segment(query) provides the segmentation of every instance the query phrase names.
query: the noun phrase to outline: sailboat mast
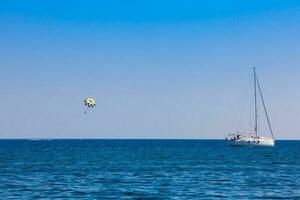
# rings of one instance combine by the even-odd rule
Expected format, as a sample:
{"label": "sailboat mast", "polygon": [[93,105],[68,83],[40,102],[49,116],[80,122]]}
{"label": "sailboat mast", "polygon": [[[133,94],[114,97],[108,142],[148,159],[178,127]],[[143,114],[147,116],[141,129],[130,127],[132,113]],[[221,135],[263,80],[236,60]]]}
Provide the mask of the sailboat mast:
{"label": "sailboat mast", "polygon": [[256,86],[256,72],[255,67],[253,68],[254,72],[254,90],[255,106],[255,133],[257,137],[258,135],[258,121],[257,106],[257,93],[256,89],[257,91]]}

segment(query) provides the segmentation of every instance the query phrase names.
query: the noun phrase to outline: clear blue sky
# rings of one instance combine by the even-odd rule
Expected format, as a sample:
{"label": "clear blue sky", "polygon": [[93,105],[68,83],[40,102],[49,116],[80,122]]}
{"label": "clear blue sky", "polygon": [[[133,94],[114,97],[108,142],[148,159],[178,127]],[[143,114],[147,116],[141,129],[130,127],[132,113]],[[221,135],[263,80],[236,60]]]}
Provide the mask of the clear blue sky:
{"label": "clear blue sky", "polygon": [[[252,0],[248,1],[219,0],[203,1],[176,0],[162,1],[153,0],[145,1],[60,1],[32,1],[2,0],[0,7],[0,138],[52,137],[57,138],[224,138],[226,133],[251,127],[249,116],[253,114],[252,79],[252,66],[256,66],[258,71],[274,131],[277,138],[284,139],[300,139],[298,124],[300,120],[300,1],[277,0],[271,1]],[[85,115],[83,111],[82,101],[87,96],[94,96],[98,103],[97,108]],[[266,130],[262,117],[260,123],[261,131]]]}

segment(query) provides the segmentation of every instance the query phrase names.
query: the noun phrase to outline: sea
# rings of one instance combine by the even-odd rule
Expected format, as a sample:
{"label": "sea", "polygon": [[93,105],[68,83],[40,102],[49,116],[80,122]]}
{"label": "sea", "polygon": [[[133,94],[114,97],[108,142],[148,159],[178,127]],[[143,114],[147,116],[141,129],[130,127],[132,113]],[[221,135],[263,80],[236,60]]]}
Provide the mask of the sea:
{"label": "sea", "polygon": [[276,141],[275,147],[240,147],[228,146],[224,140],[107,140],[74,140],[65,139],[61,140],[0,140],[0,199],[300,199],[300,141]]}

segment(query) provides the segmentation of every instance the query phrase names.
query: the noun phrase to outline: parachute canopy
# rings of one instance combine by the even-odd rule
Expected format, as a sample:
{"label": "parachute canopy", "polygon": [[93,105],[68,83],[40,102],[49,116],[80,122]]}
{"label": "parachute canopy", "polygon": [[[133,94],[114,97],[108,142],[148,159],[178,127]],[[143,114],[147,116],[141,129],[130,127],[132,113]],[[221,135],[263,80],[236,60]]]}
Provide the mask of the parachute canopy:
{"label": "parachute canopy", "polygon": [[96,102],[94,98],[90,97],[87,97],[84,101],[84,105],[88,107],[95,107],[96,106]]}

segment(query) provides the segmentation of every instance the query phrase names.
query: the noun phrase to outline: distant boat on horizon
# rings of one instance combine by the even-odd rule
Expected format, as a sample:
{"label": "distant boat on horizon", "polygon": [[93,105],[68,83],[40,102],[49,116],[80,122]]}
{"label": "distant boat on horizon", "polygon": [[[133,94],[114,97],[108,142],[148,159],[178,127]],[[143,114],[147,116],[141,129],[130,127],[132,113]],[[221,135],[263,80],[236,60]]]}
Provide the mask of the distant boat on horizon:
{"label": "distant boat on horizon", "polygon": [[[275,139],[270,122],[268,114],[266,109],[264,100],[259,82],[256,74],[255,67],[254,68],[254,91],[255,111],[255,123],[254,132],[246,132],[238,131],[234,134],[228,134],[226,138],[225,139],[227,140],[230,145],[241,146],[274,146],[275,144]],[[257,89],[258,87],[260,97],[263,105],[264,111],[267,121],[270,132],[271,133],[271,137],[260,136],[258,129],[258,120],[257,101]]]}
{"label": "distant boat on horizon", "polygon": [[49,141],[54,139],[48,138],[30,138],[27,140],[34,141]]}

